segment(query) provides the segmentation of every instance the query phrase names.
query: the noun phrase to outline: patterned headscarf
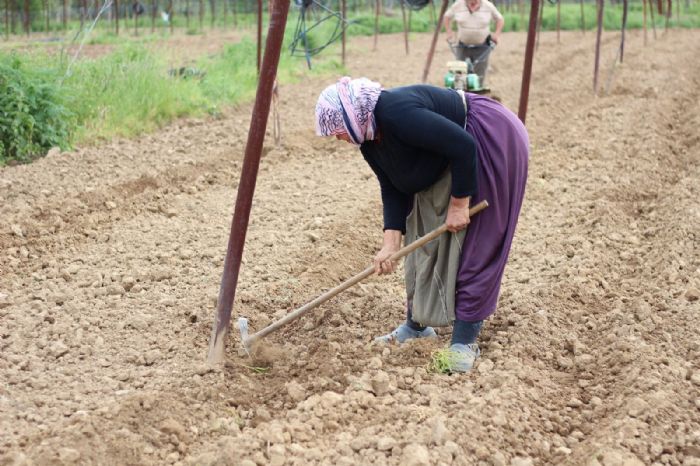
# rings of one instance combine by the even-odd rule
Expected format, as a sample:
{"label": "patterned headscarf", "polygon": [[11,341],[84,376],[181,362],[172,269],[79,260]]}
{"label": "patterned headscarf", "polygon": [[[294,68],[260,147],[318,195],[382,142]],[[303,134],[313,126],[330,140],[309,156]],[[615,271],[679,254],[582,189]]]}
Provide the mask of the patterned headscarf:
{"label": "patterned headscarf", "polygon": [[375,139],[376,125],[373,112],[382,89],[381,85],[366,78],[352,79],[348,77],[343,77],[335,84],[329,86],[321,92],[316,105],[316,131],[319,136],[330,136],[343,133],[347,133],[356,146],[367,140]]}

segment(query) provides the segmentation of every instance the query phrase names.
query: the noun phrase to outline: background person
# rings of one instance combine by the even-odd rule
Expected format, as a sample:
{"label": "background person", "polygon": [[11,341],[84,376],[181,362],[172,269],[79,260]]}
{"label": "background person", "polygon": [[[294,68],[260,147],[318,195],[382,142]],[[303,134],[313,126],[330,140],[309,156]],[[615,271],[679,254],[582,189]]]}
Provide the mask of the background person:
{"label": "background person", "polygon": [[[493,42],[498,43],[504,24],[504,19],[493,3],[488,0],[457,0],[445,13],[443,23],[447,33],[447,40],[451,43],[455,43],[452,21],[457,22],[457,34],[458,44],[452,49],[457,59],[463,61],[467,58],[471,59],[474,64],[474,72],[479,76],[482,86],[485,81],[489,57],[488,49],[489,45],[487,41],[489,36]],[[490,34],[490,24],[492,20],[496,23],[495,31]]]}
{"label": "background person", "polygon": [[[384,220],[383,246],[374,258],[376,273],[392,273],[397,266],[389,258],[400,249],[402,234],[407,244],[444,223],[453,234],[445,235],[410,254],[405,263],[407,294],[407,320],[389,334],[377,339],[386,342],[437,336],[432,327],[424,326],[438,314],[451,317],[443,325],[454,323],[450,352],[454,372],[467,372],[480,352],[476,340],[484,320],[495,311],[502,278],[524,195],[529,154],[528,132],[516,115],[496,101],[477,95],[425,85],[416,85],[385,90],[377,83],[364,78],[354,80],[345,77],[321,92],[316,107],[316,130],[319,135],[332,136],[358,146],[380,182]],[[468,205],[487,199],[491,205],[473,219],[469,218]]]}

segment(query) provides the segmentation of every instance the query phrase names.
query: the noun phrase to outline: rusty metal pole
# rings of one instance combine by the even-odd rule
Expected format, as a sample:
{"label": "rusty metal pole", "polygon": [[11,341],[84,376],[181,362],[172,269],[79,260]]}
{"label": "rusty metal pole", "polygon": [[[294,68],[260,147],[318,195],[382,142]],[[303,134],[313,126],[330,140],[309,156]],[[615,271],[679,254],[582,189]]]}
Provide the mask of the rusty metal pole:
{"label": "rusty metal pole", "polygon": [[346,60],[346,30],[345,23],[347,15],[347,0],[341,0],[341,14],[343,23],[342,28],[342,40],[341,38],[342,43],[341,62],[344,67]]}
{"label": "rusty metal pole", "polygon": [[403,21],[404,35],[405,47],[406,55],[410,54],[409,53],[408,32],[407,20],[406,16],[404,0],[399,0],[401,6]]}
{"label": "rusty metal pole", "polygon": [[5,38],[6,40],[10,40],[9,39],[10,21],[9,20],[9,11],[10,7],[9,0],[5,0],[5,13],[4,17],[5,31],[4,30]]}
{"label": "rusty metal pole", "polygon": [[381,0],[376,0],[375,22],[375,28],[374,41],[373,50],[377,50],[378,39],[379,29],[380,4]]}
{"label": "rusty metal pole", "polygon": [[210,28],[214,30],[216,18],[216,2],[215,0],[211,0],[209,1],[210,7]]}
{"label": "rusty metal pole", "polygon": [[537,25],[536,38],[535,49],[538,50],[541,33],[541,29],[543,18],[544,3],[542,2],[539,6],[539,15]]}
{"label": "rusty metal pole", "polygon": [[538,0],[531,0],[530,16],[529,23],[525,57],[521,87],[518,115],[523,124],[525,123],[528,104],[530,83],[535,43],[536,26],[540,5]]}
{"label": "rusty metal pole", "polygon": [[27,37],[28,36],[30,35],[31,24],[30,15],[30,0],[25,0],[24,3],[24,26]]}
{"label": "rusty metal pole", "polygon": [[598,9],[597,14],[597,32],[596,39],[595,56],[594,69],[593,90],[596,95],[598,91],[599,63],[600,63],[600,50],[602,31],[603,22],[603,18],[604,0],[597,0]]}
{"label": "rusty metal pole", "polygon": [[647,45],[648,36],[647,31],[647,4],[646,0],[642,0],[643,6],[643,25],[644,41],[644,45]]}
{"label": "rusty metal pole", "polygon": [[560,43],[560,29],[561,9],[561,1],[563,0],[558,0],[557,3],[557,15],[556,19],[557,35],[557,43]]}
{"label": "rusty metal pole", "polygon": [[158,7],[158,3],[157,0],[151,0],[151,33],[155,32],[155,23],[156,15]]}
{"label": "rusty metal pole", "polygon": [[45,14],[46,14],[45,21],[45,25],[46,31],[45,31],[48,35],[50,32],[50,6],[48,0],[44,0]]}
{"label": "rusty metal pole", "polygon": [[623,0],[623,12],[621,37],[620,50],[619,52],[620,56],[620,63],[623,63],[624,56],[624,52],[625,36],[627,20],[628,12],[628,0]]}
{"label": "rusty metal pole", "polygon": [[434,33],[424,69],[422,79],[422,83],[426,83],[432,62],[439,34],[442,27],[443,18],[447,8],[449,0],[443,0],[439,16]]}
{"label": "rusty metal pole", "polygon": [[261,68],[261,55],[262,33],[262,15],[263,9],[262,0],[258,0],[257,3],[257,68],[258,74],[260,74]]}
{"label": "rusty metal pole", "polygon": [[203,0],[199,0],[199,7],[198,11],[199,19],[199,27],[200,31],[203,31],[203,25],[205,10],[205,4]]}
{"label": "rusty metal pole", "polygon": [[225,354],[225,341],[228,333],[249,218],[270,107],[273,87],[278,66],[290,1],[275,1],[273,12],[270,17],[264,57],[261,68],[248,136],[242,170],[224,265],[216,313],[209,345],[208,360],[209,364],[216,364],[223,361]]}

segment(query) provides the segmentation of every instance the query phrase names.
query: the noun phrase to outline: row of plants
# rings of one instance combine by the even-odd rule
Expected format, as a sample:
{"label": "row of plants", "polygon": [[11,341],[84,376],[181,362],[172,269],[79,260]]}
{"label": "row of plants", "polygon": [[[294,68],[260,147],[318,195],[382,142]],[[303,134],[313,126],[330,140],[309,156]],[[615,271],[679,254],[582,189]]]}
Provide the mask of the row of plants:
{"label": "row of plants", "polygon": [[[256,45],[251,38],[226,47],[222,53],[200,59],[193,67],[196,73],[169,73],[165,59],[150,50],[149,44],[163,38],[163,32],[131,38],[94,30],[87,43],[111,43],[116,51],[97,59],[81,59],[69,64],[70,58],[49,48],[62,46],[45,44],[27,52],[0,52],[0,165],[29,161],[44,154],[52,147],[68,148],[78,144],[107,140],[116,136],[128,137],[153,130],[179,117],[219,113],[223,107],[252,99],[257,83],[255,59]],[[291,82],[308,74],[304,60],[292,56],[285,50],[280,60],[279,77],[282,82]],[[434,30],[435,12],[430,7],[410,12],[411,32],[428,32]],[[365,12],[353,17],[347,31],[349,36],[374,34],[375,15],[366,8]],[[335,48],[314,59],[313,74],[338,74],[342,71]],[[403,19],[400,8],[396,7],[380,16],[379,30],[382,34],[403,32]],[[581,10],[578,4],[561,4],[560,28],[573,30],[581,28]],[[307,44],[312,48],[323,44],[335,26],[331,20],[315,28],[307,34]],[[526,26],[527,14],[511,10],[505,13],[507,31],[521,30]],[[621,22],[621,9],[610,7],[605,10],[604,22],[607,29],[618,30]],[[542,22],[543,31],[556,28],[556,8],[546,4]],[[629,28],[641,27],[642,22],[641,5],[632,5],[628,19]],[[287,48],[291,42],[298,10],[291,9],[285,40]],[[595,8],[586,3],[584,13],[586,29],[595,27]],[[656,15],[657,26],[661,28],[666,19]],[[695,3],[691,8],[700,9]]]}
{"label": "row of plants", "polygon": [[[52,147],[67,149],[77,144],[92,143],[118,136],[129,137],[153,130],[177,118],[186,116],[217,115],[224,107],[252,99],[257,85],[256,44],[249,38],[228,46],[217,56],[202,58],[192,67],[169,70],[164,58],[143,45],[127,44],[100,58],[78,60],[69,68],[66,59],[57,55],[0,53],[0,165],[26,162],[43,155]],[[283,53],[281,58],[278,77],[283,82],[294,82],[309,73],[302,61]],[[339,60],[332,58],[316,62],[312,73],[339,73],[341,68]]]}

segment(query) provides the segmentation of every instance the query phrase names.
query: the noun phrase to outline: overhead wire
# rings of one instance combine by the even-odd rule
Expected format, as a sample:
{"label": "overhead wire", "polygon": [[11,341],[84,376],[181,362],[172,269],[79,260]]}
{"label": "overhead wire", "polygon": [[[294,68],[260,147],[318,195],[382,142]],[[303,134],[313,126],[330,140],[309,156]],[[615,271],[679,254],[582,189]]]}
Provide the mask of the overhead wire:
{"label": "overhead wire", "polygon": [[[294,3],[300,10],[290,49],[292,56],[305,56],[309,69],[311,69],[311,57],[318,54],[341,37],[343,32],[351,23],[344,18],[340,12],[332,10],[316,0],[294,0]],[[324,24],[329,24],[330,21],[334,21],[332,33],[328,34],[325,41],[319,45],[315,44],[315,36],[310,33],[315,31],[320,34],[321,28]],[[312,7],[316,7],[322,12],[322,16],[310,25],[307,21]]]}

